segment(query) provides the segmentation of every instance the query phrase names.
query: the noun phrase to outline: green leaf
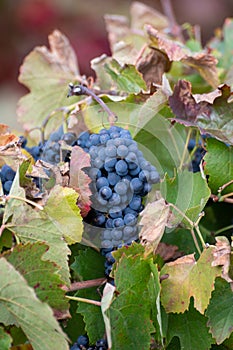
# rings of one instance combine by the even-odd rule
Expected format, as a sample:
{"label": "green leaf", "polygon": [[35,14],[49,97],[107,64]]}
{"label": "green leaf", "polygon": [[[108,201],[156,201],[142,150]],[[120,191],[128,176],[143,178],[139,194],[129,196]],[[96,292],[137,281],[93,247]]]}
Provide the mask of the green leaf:
{"label": "green leaf", "polygon": [[[184,126],[177,124],[171,125],[170,121],[164,118],[164,116],[169,115],[170,111],[166,108],[157,113],[155,113],[153,117],[137,134],[134,138],[138,143],[144,153],[146,158],[154,165],[155,165],[160,174],[168,173],[170,176],[174,176],[174,170],[180,166],[183,154],[184,152],[184,158],[187,163],[189,160],[189,154],[185,148],[185,144],[187,135]],[[150,113],[148,108],[143,105],[141,109]],[[139,112],[139,117],[144,114]]]}
{"label": "green leaf", "polygon": [[56,309],[56,316],[68,310],[68,301],[65,297],[65,292],[61,288],[62,282],[60,278],[57,274],[58,267],[51,262],[42,260],[44,255],[48,248],[45,244],[37,242],[33,244],[19,245],[15,246],[13,250],[5,252],[4,256],[25,279],[30,287],[34,288],[37,296],[40,300],[46,302],[54,309]]}
{"label": "green leaf", "polygon": [[[161,185],[161,191],[163,196],[167,202],[173,204],[192,221],[194,222],[197,220],[200,213],[205,206],[209,198],[211,193],[206,181],[202,176],[200,172],[194,173],[185,170],[181,172],[179,170],[174,178],[170,178],[166,175],[164,180]],[[175,222],[182,221],[189,229],[190,225],[186,219],[177,211],[173,209],[173,213],[176,217]]]}
{"label": "green leaf", "polygon": [[[150,300],[147,289],[151,274],[150,259],[143,259],[140,255],[128,256],[123,251],[127,252],[128,248],[124,248],[120,259],[117,263],[117,267],[114,275],[115,277],[115,283],[118,294],[112,302],[107,314],[110,318],[112,341],[112,350],[124,349],[125,350],[131,350],[133,346],[137,349],[147,349],[150,345],[150,335],[153,331],[153,327],[150,320],[151,307]],[[133,252],[134,248],[128,247],[131,248]]]}
{"label": "green leaf", "polygon": [[[80,250],[79,255],[75,257],[75,262],[71,266],[71,267],[79,277],[81,281],[89,280],[104,277],[104,257],[89,247],[84,250]],[[77,309],[77,313],[79,313],[84,317],[85,327],[87,333],[90,341],[90,343],[94,343],[99,339],[103,337],[105,329],[101,308],[98,306],[79,302]],[[100,294],[96,286],[92,288],[89,288],[78,291],[75,296],[93,300],[100,301]]]}
{"label": "green leaf", "polygon": [[214,342],[210,334],[207,325],[207,320],[205,316],[201,315],[198,311],[194,309],[193,305],[191,303],[189,310],[182,314],[176,315],[178,314],[169,314],[167,340],[169,343],[171,339],[176,336],[180,338],[181,349],[190,350],[198,349],[199,350],[207,350],[211,348],[211,346]]}
{"label": "green leaf", "polygon": [[[55,262],[58,267],[58,273],[64,282],[64,283],[69,284],[69,278],[68,255],[70,251],[59,230],[52,220],[48,217],[44,211],[37,212],[28,205],[22,201],[18,201],[17,199],[10,199],[8,203],[14,211],[14,212],[9,223],[5,224],[9,230],[18,236],[22,243],[28,243],[43,242],[49,246],[49,250],[44,255],[44,259]],[[19,202],[21,206],[18,206]]]}
{"label": "green leaf", "polygon": [[106,63],[105,65],[105,69],[106,71],[111,77],[116,84],[116,88],[121,91],[123,91],[131,93],[138,93],[142,91],[143,90],[147,90],[146,84],[142,77],[142,76],[137,70],[135,66],[130,64],[126,64],[122,66],[114,59],[110,60],[112,61]]}
{"label": "green leaf", "polygon": [[[73,98],[67,99],[68,86],[69,82],[77,80],[79,76],[79,71],[76,58],[75,53],[68,40],[62,33],[56,30],[48,37],[50,48],[49,49],[44,46],[35,48],[25,59],[20,69],[19,81],[29,89],[31,92],[20,99],[17,112],[19,121],[28,129],[33,127],[40,126],[45,119],[51,112],[60,107],[72,104],[78,98]],[[59,125],[61,121],[61,112],[60,114],[60,118],[52,118],[52,126]]]}
{"label": "green leaf", "polygon": [[6,333],[2,327],[0,327],[0,346],[1,350],[9,350],[12,340],[11,336],[7,333]]}
{"label": "green leaf", "polygon": [[[163,90],[162,89],[158,89],[153,95],[149,97],[146,101],[141,107],[138,116],[137,125],[138,131],[144,127],[151,119],[155,118],[155,115],[159,114],[160,110],[164,107],[166,102],[167,102],[167,97]],[[154,121],[157,125],[158,120]]]}
{"label": "green leaf", "polygon": [[151,276],[148,285],[148,290],[151,306],[152,317],[153,323],[156,329],[156,339],[163,344],[163,338],[165,337],[165,333],[163,327],[160,299],[161,287],[159,277],[158,267],[151,262],[150,266],[151,268]]}
{"label": "green leaf", "polygon": [[233,331],[233,293],[231,289],[230,284],[225,281],[225,280],[221,278],[217,278],[215,282],[215,289],[212,293],[212,296],[210,302],[205,315],[209,318],[208,325],[213,336],[216,340],[217,344],[221,344],[224,340],[230,336]]}
{"label": "green leaf", "polygon": [[[207,152],[204,157],[205,163],[204,171],[207,176],[208,174],[208,184],[213,194],[218,194],[218,190],[219,188],[233,179],[233,147],[225,144],[215,139],[211,138],[207,140]],[[224,194],[233,192],[233,183],[225,188],[222,192]]]}
{"label": "green leaf", "polygon": [[77,204],[78,193],[71,188],[65,187],[59,185],[55,185],[50,192],[48,199],[44,208],[45,213],[47,214],[49,218],[57,227],[57,228],[66,240],[67,244],[72,244],[81,241],[83,229],[82,216],[81,218],[80,210]]}
{"label": "green leaf", "polygon": [[35,350],[51,350],[51,348],[55,348],[58,350],[68,350],[69,347],[64,334],[54,317],[52,311],[46,303],[42,303],[36,296],[33,289],[28,286],[25,280],[5,258],[0,258],[0,322],[6,325],[15,324],[20,326]]}
{"label": "green leaf", "polygon": [[193,254],[181,257],[173,262],[165,264],[161,270],[161,275],[167,275],[169,276],[166,280],[162,281],[161,302],[167,312],[182,313],[189,308],[190,297],[194,296],[194,306],[199,312],[203,314],[209,303],[211,296],[211,292],[213,291],[215,278],[221,274],[221,267],[212,267],[212,263],[214,260],[213,252],[215,251],[214,245],[203,251],[198,261],[195,261]]}

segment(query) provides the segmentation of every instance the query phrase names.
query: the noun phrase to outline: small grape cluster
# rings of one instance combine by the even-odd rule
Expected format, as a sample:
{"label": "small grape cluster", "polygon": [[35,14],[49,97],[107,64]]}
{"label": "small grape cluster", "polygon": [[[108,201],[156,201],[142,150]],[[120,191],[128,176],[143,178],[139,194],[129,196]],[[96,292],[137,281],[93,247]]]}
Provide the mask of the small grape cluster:
{"label": "small grape cluster", "polygon": [[4,164],[1,169],[0,172],[0,177],[2,185],[4,195],[5,195],[9,194],[14,178],[16,173],[11,167],[6,164]]}
{"label": "small grape cluster", "polygon": [[66,150],[62,150],[60,141],[64,141],[67,145],[72,145],[75,140],[76,140],[76,136],[74,133],[70,132],[64,133],[63,130],[63,126],[60,127],[60,128],[52,133],[51,133],[49,138],[46,142],[43,148],[43,151],[40,158],[46,162],[53,164],[57,164],[60,162],[65,160],[69,152]]}
{"label": "small grape cluster", "polygon": [[[200,171],[200,165],[203,158],[206,152],[201,146],[198,146],[192,158],[191,165],[191,170],[194,174],[195,173]],[[195,145],[196,147],[196,142],[194,139],[190,139],[188,146],[189,153],[190,152],[194,149]]]}
{"label": "small grape cluster", "polygon": [[105,339],[101,339],[96,342],[95,345],[90,346],[88,337],[85,335],[80,335],[77,340],[70,349],[71,350],[106,350],[108,349],[108,345],[106,340]]}
{"label": "small grape cluster", "polygon": [[92,207],[85,220],[95,232],[99,232],[97,228],[101,228],[100,238],[103,251],[107,250],[106,263],[106,275],[111,268],[111,263],[114,259],[108,253],[113,249],[122,244],[128,244],[138,239],[138,230],[137,221],[139,213],[144,209],[143,199],[151,190],[153,184],[159,182],[159,175],[155,167],[150,164],[144,157],[137,144],[132,138],[129,131],[117,126],[112,126],[108,129],[103,129],[97,134],[95,133],[91,134],[87,131],[80,134],[76,144],[83,148],[86,152],[90,154],[91,162],[91,167],[86,170],[92,181],[90,186],[92,193]]}

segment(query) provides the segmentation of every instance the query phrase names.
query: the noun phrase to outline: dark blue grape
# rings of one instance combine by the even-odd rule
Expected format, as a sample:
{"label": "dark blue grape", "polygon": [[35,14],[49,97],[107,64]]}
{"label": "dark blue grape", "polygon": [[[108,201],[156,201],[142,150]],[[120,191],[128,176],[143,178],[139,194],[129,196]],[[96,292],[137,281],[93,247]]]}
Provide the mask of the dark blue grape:
{"label": "dark blue grape", "polygon": [[129,213],[124,216],[124,221],[125,225],[129,225],[131,226],[135,224],[137,219],[136,218],[133,214]]}
{"label": "dark blue grape", "polygon": [[99,193],[102,198],[106,200],[108,199],[112,196],[112,192],[111,188],[107,186],[104,186],[100,188]]}
{"label": "dark blue grape", "polygon": [[139,196],[133,196],[133,197],[130,202],[129,205],[130,208],[136,211],[138,211],[141,205],[141,197]]}
{"label": "dark blue grape", "polygon": [[16,173],[11,167],[5,164],[4,164],[1,169],[1,179],[5,179],[5,181],[13,181],[14,178]]}
{"label": "dark blue grape", "polygon": [[143,188],[143,182],[138,178],[133,178],[130,183],[130,184],[132,191],[136,192],[134,193],[139,193]]}
{"label": "dark blue grape", "polygon": [[77,340],[77,344],[78,346],[82,346],[87,347],[89,344],[89,340],[87,336],[86,335],[82,335],[80,336],[79,336]]}
{"label": "dark blue grape", "polygon": [[106,177],[102,177],[104,176],[100,177],[99,177],[96,182],[96,187],[98,190],[103,187],[106,186],[108,187],[109,186],[109,182]]}
{"label": "dark blue grape", "polygon": [[115,166],[116,172],[116,173],[121,176],[127,175],[128,170],[128,166],[126,162],[124,160],[120,160],[118,161],[117,162]]}

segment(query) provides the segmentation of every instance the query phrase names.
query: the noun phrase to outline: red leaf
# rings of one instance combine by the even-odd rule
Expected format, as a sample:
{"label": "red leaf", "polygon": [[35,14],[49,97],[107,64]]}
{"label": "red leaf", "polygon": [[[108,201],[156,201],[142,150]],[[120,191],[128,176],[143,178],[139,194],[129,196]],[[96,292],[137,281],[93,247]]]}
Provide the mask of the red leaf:
{"label": "red leaf", "polygon": [[70,168],[70,179],[69,186],[79,193],[78,204],[81,211],[81,214],[84,218],[88,214],[91,204],[90,195],[91,197],[91,191],[89,187],[91,180],[89,177],[82,169],[86,167],[90,167],[90,157],[83,149],[78,146],[74,146],[71,153]]}

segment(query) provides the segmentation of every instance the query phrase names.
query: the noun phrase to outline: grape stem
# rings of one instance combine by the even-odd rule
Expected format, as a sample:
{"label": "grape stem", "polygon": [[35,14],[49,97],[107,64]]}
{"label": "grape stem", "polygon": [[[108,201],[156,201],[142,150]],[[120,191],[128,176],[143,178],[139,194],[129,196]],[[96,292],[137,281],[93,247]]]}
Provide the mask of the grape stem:
{"label": "grape stem", "polygon": [[14,199],[23,201],[35,207],[40,210],[43,210],[43,206],[40,205],[28,199],[12,195],[7,195],[6,197],[5,195],[5,200],[7,201],[11,199]]}
{"label": "grape stem", "polygon": [[68,287],[64,285],[63,287],[62,285],[62,289],[66,291],[66,292],[70,292],[79,290],[87,288],[96,287],[98,287],[103,284],[107,281],[105,277],[103,278],[101,278],[90,280],[79,282],[74,282]]}
{"label": "grape stem", "polygon": [[100,97],[99,97],[91,90],[85,86],[83,85],[75,85],[72,83],[70,83],[69,86],[69,91],[67,97],[73,96],[75,95],[76,96],[85,95],[90,96],[95,99],[98,104],[106,111],[109,117],[108,118],[110,125],[115,125],[113,124],[117,121],[117,117],[109,108]]}
{"label": "grape stem", "polygon": [[82,302],[98,306],[101,306],[101,302],[97,301],[84,298],[78,297],[66,296],[67,299],[68,297],[68,299],[80,302]]}

